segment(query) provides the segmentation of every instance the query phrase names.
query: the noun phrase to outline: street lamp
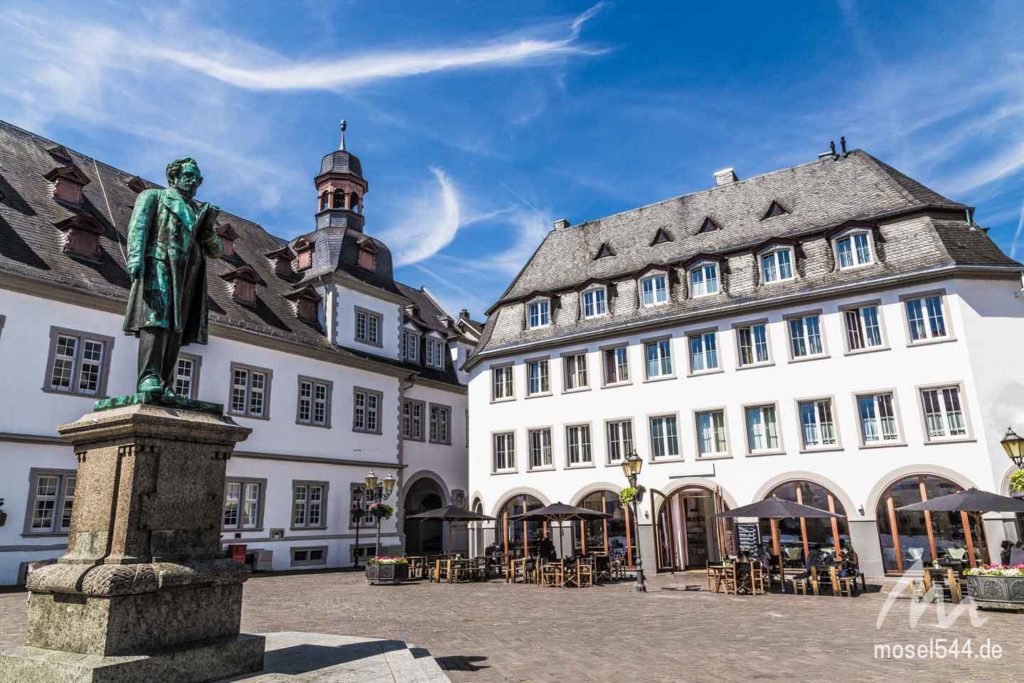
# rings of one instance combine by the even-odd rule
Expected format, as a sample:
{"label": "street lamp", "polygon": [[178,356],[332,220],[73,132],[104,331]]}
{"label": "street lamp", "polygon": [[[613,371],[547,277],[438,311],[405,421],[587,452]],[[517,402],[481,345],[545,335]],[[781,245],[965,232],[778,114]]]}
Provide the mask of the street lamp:
{"label": "street lamp", "polygon": [[1024,438],[1018,435],[1009,427],[1006,434],[1000,442],[1004,450],[1008,456],[1018,468],[1024,468]]}
{"label": "street lamp", "polygon": [[376,525],[375,557],[380,554],[381,505],[391,496],[396,483],[393,474],[389,472],[382,480],[372,470],[364,477],[365,487],[364,499],[367,503],[366,510],[368,514],[374,514]]}
{"label": "street lamp", "polygon": [[[631,501],[632,515],[634,521],[635,535],[637,545],[636,562],[636,580],[634,592],[647,592],[645,581],[640,550],[639,527],[639,521],[637,505],[641,496],[638,491]],[[623,472],[627,479],[631,488],[637,489],[637,481],[643,465],[643,459],[634,451],[626,456],[621,464]]]}

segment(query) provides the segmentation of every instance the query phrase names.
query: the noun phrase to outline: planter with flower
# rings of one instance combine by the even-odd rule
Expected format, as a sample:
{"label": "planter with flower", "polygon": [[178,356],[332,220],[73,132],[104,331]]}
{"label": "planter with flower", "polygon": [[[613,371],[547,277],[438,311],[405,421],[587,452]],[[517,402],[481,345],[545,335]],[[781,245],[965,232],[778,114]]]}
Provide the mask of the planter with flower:
{"label": "planter with flower", "polygon": [[368,582],[374,585],[393,585],[408,580],[409,574],[408,560],[403,557],[378,556],[367,560],[366,568],[366,577]]}
{"label": "planter with flower", "polygon": [[985,565],[965,570],[964,574],[967,578],[968,593],[980,608],[1017,611],[1024,610],[1024,564],[1010,565]]}
{"label": "planter with flower", "polygon": [[620,503],[624,506],[628,506],[632,505],[634,501],[638,504],[642,503],[643,497],[646,489],[643,485],[634,486],[627,487],[621,490],[619,495]]}
{"label": "planter with flower", "polygon": [[370,504],[367,508],[367,512],[375,517],[378,521],[390,519],[394,513],[394,508],[386,503],[378,501]]}

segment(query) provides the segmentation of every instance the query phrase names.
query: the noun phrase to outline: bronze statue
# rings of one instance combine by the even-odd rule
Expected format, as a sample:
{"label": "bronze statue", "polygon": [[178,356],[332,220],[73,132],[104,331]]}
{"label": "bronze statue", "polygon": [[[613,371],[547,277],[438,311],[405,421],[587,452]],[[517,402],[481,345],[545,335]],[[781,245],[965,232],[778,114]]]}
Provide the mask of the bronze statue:
{"label": "bronze statue", "polygon": [[180,347],[192,343],[206,344],[208,339],[206,272],[206,257],[219,257],[224,250],[214,228],[214,222],[221,209],[207,203],[198,202],[193,198],[203,179],[194,158],[183,158],[171,162],[166,169],[168,189],[146,189],[138,195],[128,230],[127,271],[132,282],[123,327],[124,331],[139,338],[137,392],[169,398],[174,398],[174,380]]}

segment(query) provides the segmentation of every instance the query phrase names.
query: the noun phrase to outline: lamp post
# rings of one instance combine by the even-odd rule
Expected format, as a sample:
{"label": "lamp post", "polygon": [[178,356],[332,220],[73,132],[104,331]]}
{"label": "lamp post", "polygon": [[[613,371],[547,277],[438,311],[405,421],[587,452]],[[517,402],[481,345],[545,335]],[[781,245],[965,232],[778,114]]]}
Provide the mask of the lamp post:
{"label": "lamp post", "polygon": [[[638,504],[640,496],[638,491],[631,501],[632,515],[634,522],[635,535],[637,547],[636,560],[636,580],[634,592],[647,592],[645,581],[640,550]],[[627,479],[631,488],[636,488],[638,477],[642,468],[643,461],[635,451],[626,456],[621,464],[623,472]]]}
{"label": "lamp post", "polygon": [[393,492],[395,484],[395,478],[390,472],[382,479],[378,478],[372,470],[365,476],[365,495],[370,502],[366,509],[375,516],[376,526],[375,556],[380,555],[380,537],[381,519],[380,508]]}
{"label": "lamp post", "polygon": [[359,533],[361,524],[361,520],[366,516],[362,506],[363,500],[363,489],[357,486],[352,493],[353,502],[351,508],[351,515],[355,522],[355,539],[354,560],[354,567],[357,571],[360,568],[359,563]]}
{"label": "lamp post", "polygon": [[1018,435],[1009,427],[1006,434],[1000,442],[1007,455],[1019,469],[1024,468],[1024,438]]}

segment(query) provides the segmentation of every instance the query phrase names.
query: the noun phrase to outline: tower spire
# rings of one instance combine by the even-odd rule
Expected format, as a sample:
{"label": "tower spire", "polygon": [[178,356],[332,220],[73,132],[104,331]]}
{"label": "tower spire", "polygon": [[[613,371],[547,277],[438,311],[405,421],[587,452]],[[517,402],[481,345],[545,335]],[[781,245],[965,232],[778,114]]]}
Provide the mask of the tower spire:
{"label": "tower spire", "polygon": [[346,149],[346,143],[345,134],[347,127],[347,122],[344,118],[340,122],[341,137],[339,149],[343,151]]}

